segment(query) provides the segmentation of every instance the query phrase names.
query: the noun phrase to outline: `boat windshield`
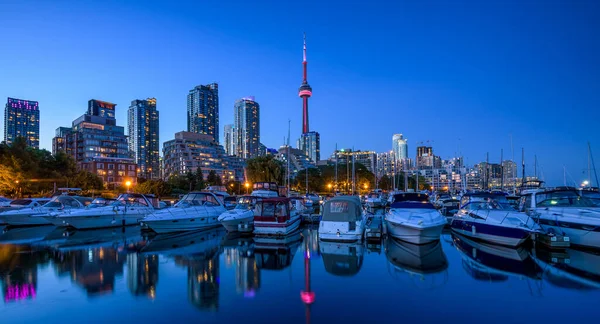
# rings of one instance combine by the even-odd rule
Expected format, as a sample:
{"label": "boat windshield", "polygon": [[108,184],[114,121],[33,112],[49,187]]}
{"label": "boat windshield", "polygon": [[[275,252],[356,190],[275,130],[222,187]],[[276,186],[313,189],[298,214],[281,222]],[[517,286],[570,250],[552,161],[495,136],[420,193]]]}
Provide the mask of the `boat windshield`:
{"label": "boat windshield", "polygon": [[212,194],[202,193],[189,193],[182,197],[181,199],[174,207],[184,208],[194,206],[201,206],[212,207],[221,205],[219,201]]}
{"label": "boat windshield", "polygon": [[512,205],[506,201],[500,200],[500,201],[490,198],[485,199],[487,200],[479,201],[474,201],[464,206],[465,209],[474,210],[498,210],[511,211],[515,211]]}
{"label": "boat windshield", "polygon": [[114,206],[121,206],[125,205],[129,206],[133,206],[148,207],[148,204],[146,200],[141,196],[134,196],[125,194],[119,196],[116,201],[111,204]]}
{"label": "boat windshield", "polygon": [[44,205],[43,206],[43,207],[54,208],[64,208],[62,207],[71,208],[76,208],[80,207],[80,205],[78,201],[72,197],[70,196],[63,195],[61,196],[56,196],[52,198],[49,202]]}
{"label": "boat windshield", "polygon": [[376,193],[373,193],[369,194],[368,198],[379,198],[379,195]]}
{"label": "boat windshield", "polygon": [[245,210],[254,208],[255,202],[256,204],[256,199],[251,197],[241,197],[237,199],[237,204],[235,208],[236,209],[240,209]]}
{"label": "boat windshield", "polygon": [[600,194],[599,192],[587,191],[583,191],[582,194],[582,196],[589,199],[596,207],[600,207]]}
{"label": "boat windshield", "polygon": [[539,207],[596,207],[593,202],[589,198],[580,196],[574,191],[555,191],[551,192],[544,192],[536,194],[536,206]]}
{"label": "boat windshield", "polygon": [[265,202],[261,204],[256,204],[255,211],[255,215],[266,216],[271,216],[269,217],[277,216],[281,217],[284,216],[288,216],[287,202],[283,201],[278,202]]}

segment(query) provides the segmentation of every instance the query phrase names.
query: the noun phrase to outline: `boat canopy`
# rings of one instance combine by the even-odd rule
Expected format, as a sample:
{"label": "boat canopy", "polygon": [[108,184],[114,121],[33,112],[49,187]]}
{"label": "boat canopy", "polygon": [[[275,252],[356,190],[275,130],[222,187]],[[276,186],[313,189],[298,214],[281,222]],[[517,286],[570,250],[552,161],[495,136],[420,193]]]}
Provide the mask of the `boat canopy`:
{"label": "boat canopy", "polygon": [[216,197],[213,193],[207,192],[190,192],[182,197],[178,203],[173,206],[178,207],[203,206],[212,207],[220,206],[221,203]]}
{"label": "boat canopy", "polygon": [[362,216],[362,209],[361,205],[360,198],[355,196],[339,196],[331,199],[326,202],[323,209],[322,221],[345,222],[352,222],[360,220]]}
{"label": "boat canopy", "polygon": [[278,187],[277,183],[273,182],[257,182],[253,184],[253,190],[267,190],[274,191],[278,192]]}
{"label": "boat canopy", "polygon": [[262,218],[267,217],[284,217],[289,216],[289,206],[290,200],[287,198],[267,198],[257,202],[254,208],[255,215]]}
{"label": "boat canopy", "polygon": [[390,208],[418,208],[435,209],[435,207],[430,203],[428,194],[411,192],[404,193],[399,193],[394,195]]}

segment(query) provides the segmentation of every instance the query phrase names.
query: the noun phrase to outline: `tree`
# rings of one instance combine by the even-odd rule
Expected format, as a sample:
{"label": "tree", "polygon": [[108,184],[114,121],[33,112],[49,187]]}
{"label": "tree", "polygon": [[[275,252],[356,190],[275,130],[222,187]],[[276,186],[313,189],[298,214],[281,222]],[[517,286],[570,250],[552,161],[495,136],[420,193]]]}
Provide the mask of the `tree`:
{"label": "tree", "polygon": [[196,175],[196,184],[194,188],[196,190],[201,190],[205,188],[205,183],[202,171],[203,170],[199,167],[197,167],[195,175]]}
{"label": "tree", "polygon": [[168,182],[161,180],[147,180],[140,184],[138,184],[135,188],[136,193],[149,194],[153,194],[159,198],[165,196],[170,195],[172,190],[172,189]]}
{"label": "tree", "polygon": [[319,169],[317,168],[310,168],[303,170],[299,171],[296,179],[298,188],[302,192],[307,192],[306,184],[307,174],[308,172],[308,190],[312,192],[322,192],[325,187],[325,182],[323,178]]}
{"label": "tree", "polygon": [[214,170],[211,170],[208,175],[206,180],[208,184],[209,185],[214,186],[218,186],[222,185],[222,181],[220,177],[218,176]]}
{"label": "tree", "polygon": [[379,181],[378,186],[380,189],[387,190],[391,190],[392,188],[392,181],[389,176],[385,175],[383,175]]}
{"label": "tree", "polygon": [[246,174],[249,181],[254,182],[275,182],[281,184],[285,176],[285,169],[282,162],[278,160],[272,155],[267,155],[246,160],[247,167],[246,168]]}
{"label": "tree", "polygon": [[94,189],[99,190],[103,189],[103,182],[101,178],[95,174],[87,171],[79,171],[71,181],[74,187],[89,189]]}

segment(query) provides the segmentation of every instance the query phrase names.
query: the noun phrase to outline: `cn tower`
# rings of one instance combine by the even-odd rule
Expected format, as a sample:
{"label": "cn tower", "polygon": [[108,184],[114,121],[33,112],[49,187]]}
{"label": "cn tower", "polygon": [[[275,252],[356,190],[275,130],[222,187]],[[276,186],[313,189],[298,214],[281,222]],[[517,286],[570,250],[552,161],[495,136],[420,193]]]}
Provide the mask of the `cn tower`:
{"label": "cn tower", "polygon": [[304,34],[303,59],[303,80],[301,85],[299,89],[299,97],[301,97],[303,101],[303,118],[302,133],[304,134],[309,133],[308,99],[312,94],[312,89],[307,81],[307,69],[306,46],[306,35]]}

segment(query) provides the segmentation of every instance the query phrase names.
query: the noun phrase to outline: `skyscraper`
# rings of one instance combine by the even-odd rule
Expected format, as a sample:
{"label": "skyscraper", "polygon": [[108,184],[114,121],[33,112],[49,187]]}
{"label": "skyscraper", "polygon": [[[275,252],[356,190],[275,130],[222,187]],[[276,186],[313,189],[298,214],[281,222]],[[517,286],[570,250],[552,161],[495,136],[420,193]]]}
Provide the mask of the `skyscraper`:
{"label": "skyscraper", "polygon": [[312,131],[314,132],[303,133],[298,141],[298,148],[305,152],[305,153],[315,164],[319,162],[320,158],[320,133]]}
{"label": "skyscraper", "polygon": [[128,111],[128,133],[129,137],[128,142],[130,151],[134,152],[134,159],[138,167],[138,176],[149,179],[158,178],[160,174],[159,133],[159,112],[157,111],[155,98],[149,98],[145,100],[133,100]]}
{"label": "skyscraper", "polygon": [[304,151],[305,153],[315,164],[319,162],[320,156],[320,134],[314,131],[310,133],[309,127],[308,100],[312,95],[312,89],[307,81],[307,68],[306,45],[306,38],[304,35],[303,56],[303,80],[299,90],[299,97],[302,97],[303,105],[302,134],[298,141],[298,148]]}
{"label": "skyscraper", "polygon": [[234,118],[235,140],[234,138],[236,152],[235,155],[245,159],[257,157],[259,155],[260,137],[260,107],[253,97],[246,97],[236,101],[234,105]]}
{"label": "skyscraper", "polygon": [[403,138],[403,134],[394,134],[392,140],[392,148],[394,155],[395,159],[401,161],[408,158],[408,148],[407,139]]}
{"label": "skyscraper", "polygon": [[225,153],[228,155],[235,155],[234,142],[234,124],[226,124],[228,125],[224,125],[224,145]]}
{"label": "skyscraper", "polygon": [[4,124],[4,140],[7,144],[11,145],[18,136],[25,138],[28,146],[35,148],[39,148],[39,129],[40,123],[39,106],[37,101],[33,101],[11,98],[7,98],[7,103],[5,107]]}
{"label": "skyscraper", "polygon": [[187,131],[202,134],[211,135],[218,144],[219,140],[219,108],[218,83],[212,83],[207,85],[197,85],[194,89],[190,90],[187,99]]}

